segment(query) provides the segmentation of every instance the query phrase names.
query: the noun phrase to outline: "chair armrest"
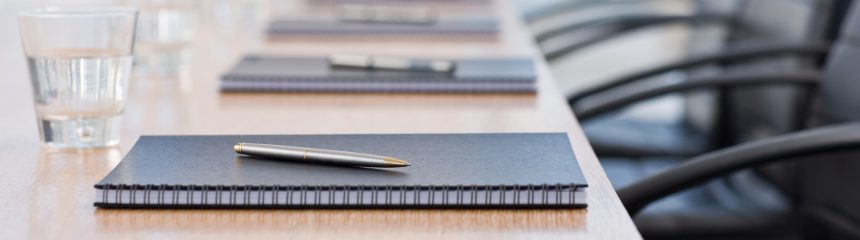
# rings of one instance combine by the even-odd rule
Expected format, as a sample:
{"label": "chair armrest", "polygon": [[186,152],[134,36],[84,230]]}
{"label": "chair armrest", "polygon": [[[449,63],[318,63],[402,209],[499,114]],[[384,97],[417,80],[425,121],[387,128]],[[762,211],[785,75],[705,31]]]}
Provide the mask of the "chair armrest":
{"label": "chair armrest", "polygon": [[728,87],[733,88],[754,86],[780,84],[797,85],[811,87],[817,86],[820,78],[819,72],[815,71],[794,71],[796,72],[776,73],[742,74],[695,79],[691,79],[681,83],[669,85],[637,92],[620,98],[609,101],[588,109],[574,112],[580,121],[584,121],[599,114],[620,108],[633,103],[671,93],[683,92],[707,88],[722,87]]}
{"label": "chair armrest", "polygon": [[726,23],[732,20],[730,16],[711,14],[689,15],[639,15],[618,16],[587,21],[566,26],[542,33],[536,36],[536,41],[541,42],[554,37],[572,32],[599,29],[605,29],[595,34],[587,37],[583,40],[574,42],[544,54],[548,60],[553,60],[575,51],[605,40],[620,36],[642,28],[662,26],[668,24],[684,23],[691,24],[713,22]]}
{"label": "chair armrest", "polygon": [[568,102],[573,105],[585,98],[628,84],[657,75],[677,70],[683,70],[704,65],[759,58],[769,56],[785,54],[820,56],[827,54],[830,48],[830,44],[825,42],[796,42],[794,43],[771,43],[750,47],[746,47],[734,49],[724,52],[699,56],[649,69],[618,78],[579,93],[569,98]]}
{"label": "chair armrest", "polygon": [[673,168],[641,180],[618,191],[619,196],[625,207],[631,215],[635,215],[644,207],[656,200],[674,193],[705,182],[714,178],[728,174],[738,170],[783,160],[790,160],[786,157],[807,156],[850,149],[857,149],[860,145],[860,122],[849,123],[816,128],[795,133],[739,145],[695,157]]}

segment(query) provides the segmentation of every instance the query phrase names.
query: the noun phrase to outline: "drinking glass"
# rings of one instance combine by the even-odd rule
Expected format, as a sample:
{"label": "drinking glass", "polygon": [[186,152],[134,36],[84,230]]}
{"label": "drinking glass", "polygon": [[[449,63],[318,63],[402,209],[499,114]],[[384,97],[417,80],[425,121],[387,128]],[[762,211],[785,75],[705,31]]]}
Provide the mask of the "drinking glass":
{"label": "drinking glass", "polygon": [[197,0],[125,0],[123,4],[134,6],[139,9],[136,35],[135,72],[142,74],[148,78],[174,78],[180,80],[187,76],[190,66],[191,56],[191,45],[196,36],[197,24],[199,17],[199,10],[201,2]]}
{"label": "drinking glass", "polygon": [[119,144],[121,126],[121,118],[128,93],[128,83],[132,65],[135,27],[137,19],[137,9],[125,7],[46,7],[19,12],[18,17],[21,37],[28,64],[40,139],[47,147],[62,148],[83,148],[110,146]]}

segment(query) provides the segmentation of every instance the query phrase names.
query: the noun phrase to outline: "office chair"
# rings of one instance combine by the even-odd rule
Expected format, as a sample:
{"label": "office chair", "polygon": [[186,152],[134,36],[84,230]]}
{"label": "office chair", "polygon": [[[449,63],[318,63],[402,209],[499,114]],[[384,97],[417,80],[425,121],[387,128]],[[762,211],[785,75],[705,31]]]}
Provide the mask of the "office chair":
{"label": "office chair", "polygon": [[[738,89],[762,85],[796,85],[817,93],[820,99],[817,104],[810,104],[809,109],[816,109],[813,119],[819,127],[754,141],[703,154],[655,174],[621,184],[613,182],[623,203],[646,239],[860,239],[860,191],[856,191],[860,178],[860,99],[856,96],[860,88],[860,70],[856,67],[860,59],[860,4],[852,3],[840,37],[826,61],[822,72],[803,70],[779,73],[740,73],[729,76],[685,82],[623,97],[607,104],[616,108],[670,93],[687,92],[705,88],[727,88]],[[795,180],[791,188],[762,188],[768,181],[737,183],[730,178],[745,177],[739,173],[752,172],[766,165],[797,161],[797,166],[782,172]],[[610,111],[611,107],[604,107],[601,112]],[[752,191],[748,190],[756,185],[761,188]],[[723,188],[710,188],[721,184]]]}
{"label": "office chair", "polygon": [[[829,46],[828,40],[835,31],[827,28],[837,26],[839,14],[833,14],[842,0],[748,0],[742,3],[732,18],[733,26],[729,30],[727,48],[718,53],[703,55],[649,69],[606,82],[596,87],[585,90],[569,98],[569,102],[572,106],[596,152],[602,156],[689,156],[744,141],[753,136],[736,136],[747,131],[745,124],[755,122],[757,138],[795,130],[803,124],[798,106],[805,98],[802,92],[790,87],[776,87],[770,86],[737,91],[718,91],[709,93],[688,93],[684,96],[685,104],[682,118],[678,121],[667,123],[655,123],[605,114],[598,116],[595,111],[601,112],[600,100],[617,97],[619,91],[648,91],[642,88],[643,84],[651,84],[652,77],[667,73],[682,71],[691,79],[720,73],[743,72],[778,72],[785,69],[804,68],[818,68],[821,57],[827,53]],[[703,68],[717,68],[702,75],[694,71]],[[783,21],[773,21],[780,18],[791,19]]]}

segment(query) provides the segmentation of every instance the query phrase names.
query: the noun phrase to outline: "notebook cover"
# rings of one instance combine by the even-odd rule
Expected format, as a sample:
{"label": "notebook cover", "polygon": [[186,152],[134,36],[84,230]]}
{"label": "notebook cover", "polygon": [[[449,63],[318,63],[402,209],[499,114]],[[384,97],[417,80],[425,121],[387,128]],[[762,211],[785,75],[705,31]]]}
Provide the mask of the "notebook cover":
{"label": "notebook cover", "polygon": [[373,5],[390,4],[411,4],[420,5],[445,4],[453,4],[457,5],[461,4],[466,5],[471,5],[475,4],[484,5],[490,3],[490,0],[315,0],[313,1],[308,1],[307,4],[318,4],[322,5],[339,4],[369,4]]}
{"label": "notebook cover", "polygon": [[375,70],[355,68],[335,68],[330,66],[327,59],[322,57],[287,57],[250,55],[245,57],[232,69],[221,77],[221,87],[223,91],[243,91],[266,90],[293,91],[350,91],[354,90],[376,92],[470,92],[475,91],[498,92],[534,92],[536,75],[531,59],[523,58],[489,59],[463,59],[455,61],[456,66],[453,73],[396,71],[390,70]]}
{"label": "notebook cover", "polygon": [[332,17],[310,17],[290,19],[281,19],[272,21],[267,29],[268,33],[273,36],[286,35],[346,35],[350,36],[361,35],[437,35],[447,36],[468,35],[495,35],[499,31],[498,21],[490,16],[477,16],[461,18],[444,18],[430,24],[417,24],[366,22],[348,22],[340,21]]}
{"label": "notebook cover", "polygon": [[[226,186],[438,186],[554,186],[558,185],[586,187],[587,183],[574,156],[566,133],[501,133],[497,134],[389,134],[367,135],[305,135],[205,136],[142,136],[123,160],[105,177],[94,186],[99,190],[111,186],[177,185]],[[310,164],[240,156],[233,151],[233,145],[239,142],[268,143],[369,153],[400,158],[409,161],[412,166],[403,168],[379,169]]]}

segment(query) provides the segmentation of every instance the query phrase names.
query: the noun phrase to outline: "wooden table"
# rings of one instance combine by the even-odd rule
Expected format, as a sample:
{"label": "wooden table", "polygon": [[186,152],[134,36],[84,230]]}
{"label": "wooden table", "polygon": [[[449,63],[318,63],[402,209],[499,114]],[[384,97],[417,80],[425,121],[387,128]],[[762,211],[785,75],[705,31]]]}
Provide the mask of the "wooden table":
{"label": "wooden table", "polygon": [[[497,3],[495,8],[502,20],[503,31],[496,40],[437,39],[420,41],[312,40],[269,41],[260,35],[266,18],[253,13],[267,13],[265,2],[240,3],[222,1],[207,3],[201,16],[196,41],[184,48],[149,49],[150,54],[171,55],[183,50],[193,55],[178,68],[141,64],[136,67],[124,120],[123,142],[116,148],[81,151],[49,151],[40,148],[26,64],[22,53],[14,11],[39,5],[31,2],[4,3],[0,11],[0,74],[0,130],[0,239],[37,238],[183,238],[206,238],[237,239],[294,237],[298,238],[401,239],[481,238],[624,239],[641,238],[606,177],[579,125],[557,89],[544,61],[540,57],[518,15],[504,2]],[[589,183],[589,208],[579,210],[106,210],[93,208],[94,184],[111,170],[141,134],[269,134],[503,132],[559,132],[568,132],[575,153]],[[539,93],[535,95],[508,95],[310,94],[220,94],[217,87],[217,78],[247,52],[306,54],[349,53],[374,53],[387,55],[453,57],[486,56],[531,56],[537,61]],[[243,5],[226,8],[217,4]],[[226,15],[222,9],[232,9]]]}

